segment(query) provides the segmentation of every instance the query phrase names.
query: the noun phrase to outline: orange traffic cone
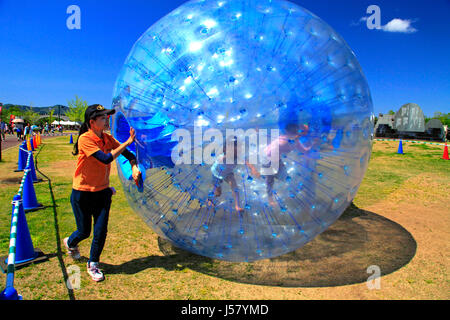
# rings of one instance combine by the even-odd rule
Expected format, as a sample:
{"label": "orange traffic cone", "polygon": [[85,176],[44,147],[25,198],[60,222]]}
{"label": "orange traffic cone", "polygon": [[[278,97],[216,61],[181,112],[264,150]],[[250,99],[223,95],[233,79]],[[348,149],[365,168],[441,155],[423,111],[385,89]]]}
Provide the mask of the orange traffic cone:
{"label": "orange traffic cone", "polygon": [[448,147],[446,142],[445,144],[443,157],[442,159],[446,160],[450,160],[449,158]]}

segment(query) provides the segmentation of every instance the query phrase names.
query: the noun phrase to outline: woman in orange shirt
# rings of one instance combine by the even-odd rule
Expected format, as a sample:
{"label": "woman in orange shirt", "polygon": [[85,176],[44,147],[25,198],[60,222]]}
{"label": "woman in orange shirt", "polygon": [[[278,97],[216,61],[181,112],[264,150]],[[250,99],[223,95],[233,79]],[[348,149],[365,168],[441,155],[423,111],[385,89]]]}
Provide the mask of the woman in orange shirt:
{"label": "woman in orange shirt", "polygon": [[94,281],[104,281],[104,276],[99,267],[99,259],[105,243],[107,231],[107,227],[112,196],[115,192],[114,188],[109,188],[110,163],[121,154],[127,158],[132,166],[132,176],[137,184],[140,179],[141,173],[138,168],[136,158],[131,152],[126,149],[135,139],[135,131],[131,127],[129,139],[121,144],[113,137],[104,131],[107,127],[109,115],[115,114],[115,110],[109,110],[97,104],[87,107],[85,114],[85,121],[79,131],[79,136],[74,148],[73,154],[78,156],[76,168],[73,179],[73,188],[71,196],[71,203],[78,229],[63,241],[69,255],[76,260],[81,257],[77,246],[79,242],[89,237],[91,232],[92,216],[94,220],[94,234],[91,246],[90,257],[87,263],[87,271]]}

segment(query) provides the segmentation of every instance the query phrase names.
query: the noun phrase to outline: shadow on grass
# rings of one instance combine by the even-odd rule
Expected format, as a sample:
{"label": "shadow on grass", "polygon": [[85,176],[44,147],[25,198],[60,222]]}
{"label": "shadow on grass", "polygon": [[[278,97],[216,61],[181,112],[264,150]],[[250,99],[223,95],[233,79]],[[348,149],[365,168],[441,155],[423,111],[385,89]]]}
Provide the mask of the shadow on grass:
{"label": "shadow on grass", "polygon": [[344,213],[331,227],[305,246],[290,253],[275,258],[262,260],[251,263],[239,263],[222,261],[195,255],[175,247],[167,241],[158,237],[158,244],[161,251],[165,256],[152,256],[136,259],[119,265],[101,264],[106,273],[135,274],[148,268],[161,267],[167,270],[180,270],[187,268],[212,276],[235,282],[259,285],[287,287],[322,287],[339,286],[366,282],[373,274],[368,272],[368,267],[374,265],[380,268],[381,276],[392,273],[409,263],[416,253],[417,245],[411,234],[400,225],[375,213],[360,209],[352,204]]}
{"label": "shadow on grass", "polygon": [[[58,260],[63,276],[64,280],[64,284],[66,284],[69,278],[65,264],[63,258],[63,254],[61,248],[61,240],[59,231],[58,214],[56,209],[57,207],[55,199],[53,192],[51,179],[41,172],[38,168],[38,156],[45,146],[46,145],[42,145],[35,157],[35,167],[36,171],[40,173],[47,181],[49,186],[49,189],[53,205],[54,206],[46,206],[53,208],[53,212],[56,242],[57,249],[57,253],[49,255],[47,256],[51,257],[56,256]],[[75,300],[75,296],[73,290],[67,286],[68,295],[70,300]]]}

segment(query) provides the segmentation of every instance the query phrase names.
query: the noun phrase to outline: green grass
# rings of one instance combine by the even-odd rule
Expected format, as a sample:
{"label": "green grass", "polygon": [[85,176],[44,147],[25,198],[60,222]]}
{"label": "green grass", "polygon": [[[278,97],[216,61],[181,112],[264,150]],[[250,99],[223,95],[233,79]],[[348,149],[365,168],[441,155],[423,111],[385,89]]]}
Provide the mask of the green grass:
{"label": "green grass", "polygon": [[[27,299],[69,299],[70,295],[65,286],[64,269],[71,265],[79,266],[83,274],[81,284],[83,290],[74,292],[75,297],[85,299],[107,298],[116,299],[122,297],[136,299],[215,299],[238,298],[245,295],[246,289],[228,281],[212,277],[185,267],[177,258],[162,256],[156,244],[156,236],[131,209],[121,188],[117,174],[112,170],[111,183],[119,191],[113,199],[106,248],[101,258],[108,262],[111,273],[105,282],[99,285],[93,284],[85,275],[85,262],[73,262],[60,252],[62,239],[72,233],[76,227],[70,203],[70,196],[72,185],[71,167],[75,165],[76,158],[71,155],[73,145],[68,144],[68,137],[58,137],[46,140],[35,154],[38,169],[51,178],[51,184],[46,180],[34,185],[39,202],[47,207],[43,210],[27,213],[27,221],[34,245],[50,256],[49,262],[29,266],[16,271],[16,282],[20,293],[25,295]],[[368,169],[354,201],[357,206],[362,208],[375,204],[401,188],[408,179],[423,173],[429,174],[446,186],[450,180],[450,161],[441,160],[443,148],[419,144],[404,144],[405,155],[397,155],[397,145],[384,142],[375,142]],[[0,254],[8,252],[11,211],[11,201],[18,188],[18,184],[2,184],[1,180],[9,178],[21,178],[22,173],[13,173],[17,159],[17,148],[12,148],[3,153],[4,160],[0,164]],[[198,265],[199,270],[214,271],[216,262],[199,258]],[[80,247],[84,256],[88,256],[91,239],[87,239]],[[244,276],[253,272],[253,266],[248,263]],[[0,289],[4,286],[5,276],[0,274]],[[122,286],[132,293],[128,296],[118,288]],[[217,292],[220,287],[226,288]],[[239,294],[236,289],[243,290]],[[43,178],[38,172],[38,177]]]}
{"label": "green grass", "polygon": [[391,193],[399,189],[406,180],[425,172],[438,175],[444,181],[450,181],[450,173],[448,161],[442,160],[443,148],[434,146],[433,147],[423,144],[415,144],[409,143],[403,145],[405,155],[397,154],[397,146],[393,143],[389,144],[386,142],[376,142],[374,143],[383,147],[381,148],[374,148],[368,169],[354,200],[355,204],[362,207],[373,204],[385,198]]}

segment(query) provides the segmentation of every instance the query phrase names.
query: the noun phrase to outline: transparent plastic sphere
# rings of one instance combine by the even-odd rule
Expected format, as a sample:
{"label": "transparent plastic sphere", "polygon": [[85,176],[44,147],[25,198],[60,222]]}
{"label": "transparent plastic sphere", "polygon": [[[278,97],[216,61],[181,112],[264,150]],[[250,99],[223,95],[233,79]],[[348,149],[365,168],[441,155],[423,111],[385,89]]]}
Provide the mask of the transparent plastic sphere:
{"label": "transparent plastic sphere", "polygon": [[[143,177],[143,186],[138,187],[131,178],[130,165],[122,155],[117,159],[119,175],[131,206],[155,232],[176,246],[200,255],[231,261],[252,261],[277,256],[300,248],[335,222],[354,198],[367,168],[372,148],[374,115],[369,87],[355,55],[343,39],[325,22],[300,6],[286,1],[250,0],[188,1],[152,26],[135,43],[118,77],[114,90],[113,103],[116,113],[111,124],[113,136],[122,142],[128,138],[130,125],[136,130],[136,140],[130,148],[136,154]],[[222,138],[220,148],[210,148]]]}

